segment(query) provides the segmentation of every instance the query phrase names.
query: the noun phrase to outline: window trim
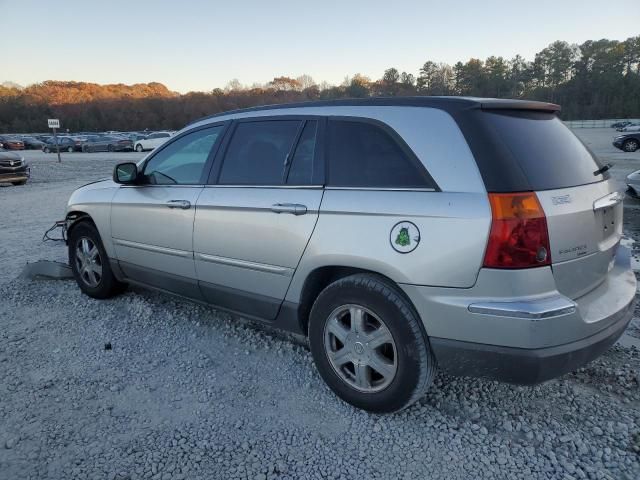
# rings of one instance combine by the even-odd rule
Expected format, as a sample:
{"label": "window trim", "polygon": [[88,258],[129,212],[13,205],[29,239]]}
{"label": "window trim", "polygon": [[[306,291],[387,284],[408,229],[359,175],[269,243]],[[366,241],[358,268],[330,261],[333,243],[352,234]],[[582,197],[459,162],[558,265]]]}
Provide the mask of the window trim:
{"label": "window trim", "polygon": [[[322,188],[324,184],[324,175],[326,162],[325,151],[325,134],[326,116],[320,115],[297,115],[273,115],[245,117],[232,119],[228,132],[215,157],[207,183],[208,186],[246,188]],[[300,123],[288,155],[294,155],[307,121],[315,119],[318,123],[316,134],[316,148],[314,154],[317,159],[314,166],[311,184],[295,185],[288,183],[288,176],[292,161],[287,165],[285,183],[279,184],[220,184],[220,177],[228,149],[239,124],[273,121],[299,121]]]}
{"label": "window trim", "polygon": [[152,151],[138,166],[138,171],[144,176],[144,171],[148,163],[165,149],[175,142],[187,135],[200,131],[216,127],[223,127],[222,131],[214,143],[205,162],[199,182],[191,184],[161,185],[156,185],[143,183],[132,186],[150,186],[173,187],[198,186],[206,185],[206,181],[210,173],[213,162],[222,142],[228,131],[231,122],[227,120],[222,122],[216,122],[189,129],[173,136],[167,141]]}
{"label": "window trim", "polygon": [[[348,116],[328,116],[327,121],[325,142],[326,144],[325,169],[326,189],[371,190],[400,191],[430,191],[441,192],[440,188],[425,166],[397,131],[385,122],[374,118],[346,115]],[[331,147],[330,143],[331,141],[329,133],[330,127],[329,122],[340,122],[362,123],[373,125],[380,128],[387,133],[402,151],[417,170],[422,173],[425,182],[424,186],[416,187],[365,186],[332,185],[330,182],[330,166],[331,162],[330,153]]]}

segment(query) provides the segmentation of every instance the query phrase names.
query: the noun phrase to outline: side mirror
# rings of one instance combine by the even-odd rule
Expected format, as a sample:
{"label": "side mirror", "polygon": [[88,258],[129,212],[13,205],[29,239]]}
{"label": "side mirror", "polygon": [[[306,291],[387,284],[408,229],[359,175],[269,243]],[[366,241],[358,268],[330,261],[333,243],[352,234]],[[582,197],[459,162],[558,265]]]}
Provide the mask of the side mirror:
{"label": "side mirror", "polygon": [[131,162],[117,164],[114,170],[113,177],[113,181],[120,184],[135,184],[138,178],[138,174],[137,165]]}

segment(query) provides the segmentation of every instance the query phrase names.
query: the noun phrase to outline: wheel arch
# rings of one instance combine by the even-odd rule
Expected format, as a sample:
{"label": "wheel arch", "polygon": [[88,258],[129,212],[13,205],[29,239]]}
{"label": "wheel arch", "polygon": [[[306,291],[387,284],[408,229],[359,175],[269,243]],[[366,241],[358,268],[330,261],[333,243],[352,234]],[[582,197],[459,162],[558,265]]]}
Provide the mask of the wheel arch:
{"label": "wheel arch", "polygon": [[78,210],[73,210],[68,212],[65,218],[66,223],[66,227],[67,237],[74,227],[84,221],[91,223],[97,230],[97,226],[91,215],[86,212]]}
{"label": "wheel arch", "polygon": [[373,270],[345,265],[327,265],[317,267],[308,273],[304,281],[301,289],[297,311],[297,318],[300,328],[304,335],[308,335],[309,314],[314,303],[319,294],[328,286],[332,283],[346,277],[357,274],[369,274],[378,278],[396,291],[400,295],[404,298],[420,320],[421,318],[415,306],[409,297],[398,284],[396,281],[381,273]]}

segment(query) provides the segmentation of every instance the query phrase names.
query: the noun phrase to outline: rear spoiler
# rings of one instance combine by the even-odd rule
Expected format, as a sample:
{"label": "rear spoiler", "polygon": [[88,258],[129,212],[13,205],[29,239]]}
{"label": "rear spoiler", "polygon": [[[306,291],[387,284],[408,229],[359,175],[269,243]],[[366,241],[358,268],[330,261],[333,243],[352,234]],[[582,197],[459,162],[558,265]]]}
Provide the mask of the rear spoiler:
{"label": "rear spoiler", "polygon": [[486,110],[529,110],[549,112],[559,112],[561,109],[560,105],[544,102],[522,100],[500,99],[482,99],[479,103],[479,108]]}

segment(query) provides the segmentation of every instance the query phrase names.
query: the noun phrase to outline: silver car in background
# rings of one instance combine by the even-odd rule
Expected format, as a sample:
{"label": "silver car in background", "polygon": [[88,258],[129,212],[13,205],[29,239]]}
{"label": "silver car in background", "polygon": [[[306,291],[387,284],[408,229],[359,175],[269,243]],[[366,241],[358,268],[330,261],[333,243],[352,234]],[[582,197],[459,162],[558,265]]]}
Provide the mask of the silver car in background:
{"label": "silver car in background", "polygon": [[600,355],[623,333],[632,316],[636,287],[628,249],[621,245],[623,201],[606,169],[557,117],[557,105],[524,101],[446,97],[421,97],[332,101],[255,108],[212,116],[187,126],[137,164],[123,163],[115,167],[113,179],[92,183],[72,193],[67,210],[69,260],[80,289],[94,298],[107,298],[123,290],[128,283],[144,285],[200,301],[307,336],[319,373],[338,396],[357,407],[378,412],[398,411],[418,399],[431,384],[436,368],[452,374],[481,376],[519,384],[533,384],[570,372]]}
{"label": "silver car in background", "polygon": [[636,198],[640,198],[640,170],[638,170],[633,172],[626,177],[626,183],[628,188],[627,191],[630,195]]}

